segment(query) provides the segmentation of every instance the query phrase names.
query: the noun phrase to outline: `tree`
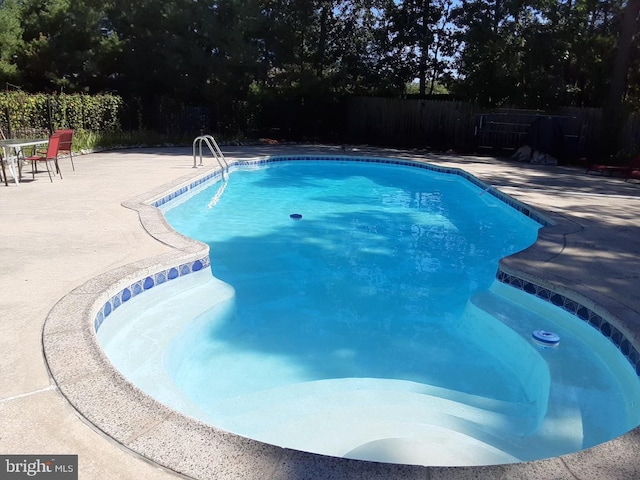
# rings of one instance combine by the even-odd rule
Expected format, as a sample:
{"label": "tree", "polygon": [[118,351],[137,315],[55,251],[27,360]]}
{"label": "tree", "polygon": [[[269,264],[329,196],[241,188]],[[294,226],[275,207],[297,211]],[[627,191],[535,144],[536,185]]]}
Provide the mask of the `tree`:
{"label": "tree", "polygon": [[452,90],[484,105],[493,106],[508,105],[518,96],[521,78],[523,41],[522,33],[529,21],[527,5],[523,2],[516,0],[463,0],[461,6],[454,9],[453,18],[455,24],[460,30],[459,36],[463,47],[457,59],[458,78]]}
{"label": "tree", "polygon": [[622,103],[627,84],[627,77],[632,55],[633,36],[637,33],[640,11],[640,0],[628,0],[622,16],[622,27],[618,38],[616,55],[606,104],[603,117],[603,142],[605,153],[612,154],[616,147],[617,133],[622,125]]}
{"label": "tree", "polygon": [[5,2],[0,9],[1,15],[6,18],[7,13],[20,21],[20,28],[14,27],[13,34],[19,34],[13,42],[3,42],[3,52],[10,51],[16,80],[26,89],[37,91],[97,91],[107,87],[103,81],[110,74],[102,60],[111,56],[111,49],[117,47],[111,32],[104,28],[106,17],[103,2],[92,0],[27,0],[20,2]]}
{"label": "tree", "polygon": [[505,106],[547,109],[563,105],[616,107],[623,100],[640,105],[640,60],[637,31],[638,0],[562,0],[137,0],[0,0],[0,80],[33,91],[98,92],[108,90],[121,94],[129,104],[143,104],[149,127],[159,110],[173,110],[182,105],[213,105],[219,113],[219,124],[229,125],[259,111],[260,104],[288,99],[292,111],[330,103],[346,95],[400,95],[416,80],[419,95],[428,95],[444,84],[451,92],[490,107]]}
{"label": "tree", "polygon": [[399,73],[400,81],[405,83],[415,78],[418,79],[420,96],[433,93],[436,83],[448,83],[450,71],[456,44],[451,17],[453,0],[405,0],[401,2],[388,2],[386,9],[388,38],[386,60]]}
{"label": "tree", "polygon": [[9,83],[14,84],[18,83],[19,72],[15,60],[17,53],[22,47],[22,31],[20,10],[16,0],[5,0],[0,3],[0,81],[4,84]]}
{"label": "tree", "polygon": [[331,73],[331,80],[334,91],[341,94],[366,95],[375,94],[386,91],[399,91],[393,85],[393,76],[389,79],[389,70],[380,67],[387,53],[379,44],[380,34],[384,27],[384,11],[382,7],[382,3],[370,0],[340,1],[335,10],[335,18],[334,37],[330,51]]}

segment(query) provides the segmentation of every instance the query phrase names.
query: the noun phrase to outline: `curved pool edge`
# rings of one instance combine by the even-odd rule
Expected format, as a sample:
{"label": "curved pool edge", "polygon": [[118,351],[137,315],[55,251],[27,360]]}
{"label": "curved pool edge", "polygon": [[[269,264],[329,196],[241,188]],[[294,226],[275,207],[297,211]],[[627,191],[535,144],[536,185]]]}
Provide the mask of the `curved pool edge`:
{"label": "curved pool edge", "polygon": [[[124,286],[169,268],[200,260],[209,254],[207,246],[177,233],[170,228],[159,210],[149,205],[150,201],[185,184],[184,178],[122,204],[137,211],[143,226],[153,237],[171,247],[172,251],[112,270],[94,278],[70,292],[55,305],[46,318],[42,336],[45,357],[50,374],[58,389],[86,421],[130,451],[169,470],[194,478],[427,478],[435,479],[466,478],[601,478],[598,472],[615,470],[620,476],[608,478],[631,478],[640,476],[640,468],[633,459],[640,444],[640,428],[599,446],[561,457],[516,464],[475,467],[426,467],[389,464],[322,456],[277,447],[227,433],[176,412],[143,393],[129,382],[113,367],[100,348],[95,335],[94,318],[105,303]],[[559,223],[541,230],[541,240],[523,252],[502,260],[500,268],[510,275],[541,281],[546,288],[559,288],[567,296],[573,292],[561,278],[537,278],[535,267],[521,266],[532,259],[549,258],[547,242],[559,249],[554,234],[545,239],[545,229],[556,232],[563,238],[575,228],[569,223],[564,228],[561,217]],[[622,329],[629,319],[611,316],[610,321]],[[194,179],[204,176],[201,170],[187,177]],[[614,310],[609,305],[601,311]]]}
{"label": "curved pool edge", "polygon": [[640,313],[617,300],[579,282],[571,282],[556,269],[552,269],[553,259],[574,243],[579,241],[580,227],[562,215],[548,214],[554,223],[540,229],[536,242],[525,250],[503,258],[499,261],[497,280],[523,291],[565,310],[593,327],[611,341],[633,366],[640,377],[640,337],[637,326]]}

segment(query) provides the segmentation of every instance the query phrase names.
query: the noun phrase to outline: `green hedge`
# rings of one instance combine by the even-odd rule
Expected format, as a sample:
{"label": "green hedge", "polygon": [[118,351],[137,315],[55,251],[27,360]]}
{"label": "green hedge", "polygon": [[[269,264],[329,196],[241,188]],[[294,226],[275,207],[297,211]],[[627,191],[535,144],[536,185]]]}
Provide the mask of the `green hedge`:
{"label": "green hedge", "polygon": [[23,136],[48,134],[50,129],[70,128],[77,130],[85,130],[93,132],[116,132],[121,130],[120,116],[123,106],[123,100],[118,96],[108,94],[94,95],[72,94],[31,94],[20,91],[0,92],[0,135],[19,137]]}

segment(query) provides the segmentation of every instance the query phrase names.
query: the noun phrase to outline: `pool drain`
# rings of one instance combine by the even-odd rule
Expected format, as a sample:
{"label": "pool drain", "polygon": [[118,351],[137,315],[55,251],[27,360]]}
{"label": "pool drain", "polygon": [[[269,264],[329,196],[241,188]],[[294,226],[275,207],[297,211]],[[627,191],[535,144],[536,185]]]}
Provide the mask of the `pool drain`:
{"label": "pool drain", "polygon": [[291,215],[290,213],[290,218],[294,220],[300,220],[302,217],[302,215],[297,213],[292,213]]}

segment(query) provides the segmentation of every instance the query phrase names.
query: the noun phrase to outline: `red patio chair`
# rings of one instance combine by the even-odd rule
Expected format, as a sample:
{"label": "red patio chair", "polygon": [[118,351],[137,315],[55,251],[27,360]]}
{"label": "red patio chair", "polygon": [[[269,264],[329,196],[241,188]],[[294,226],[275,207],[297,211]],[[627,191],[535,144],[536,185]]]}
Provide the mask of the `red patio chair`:
{"label": "red patio chair", "polygon": [[74,130],[70,129],[64,130],[56,130],[53,135],[59,135],[60,137],[59,153],[68,153],[71,160],[72,168],[74,172],[75,170],[73,159],[72,146]]}
{"label": "red patio chair", "polygon": [[589,173],[591,171],[598,172],[602,175],[608,174],[609,176],[613,176],[613,174],[620,174],[620,176],[628,177],[633,170],[640,169],[640,155],[639,155],[626,164],[622,165],[594,164],[589,165],[585,173]]}
{"label": "red patio chair", "polygon": [[625,181],[629,181],[627,180],[632,179],[640,180],[640,168],[634,168],[629,172]]}
{"label": "red patio chair", "polygon": [[35,180],[35,173],[37,170],[36,166],[38,162],[44,162],[51,182],[53,182],[51,171],[49,167],[49,162],[53,161],[57,171],[62,179],[62,174],[58,164],[57,158],[61,137],[55,134],[50,137],[46,153],[43,155],[34,155],[23,159],[26,161],[30,161],[32,165],[32,176]]}

